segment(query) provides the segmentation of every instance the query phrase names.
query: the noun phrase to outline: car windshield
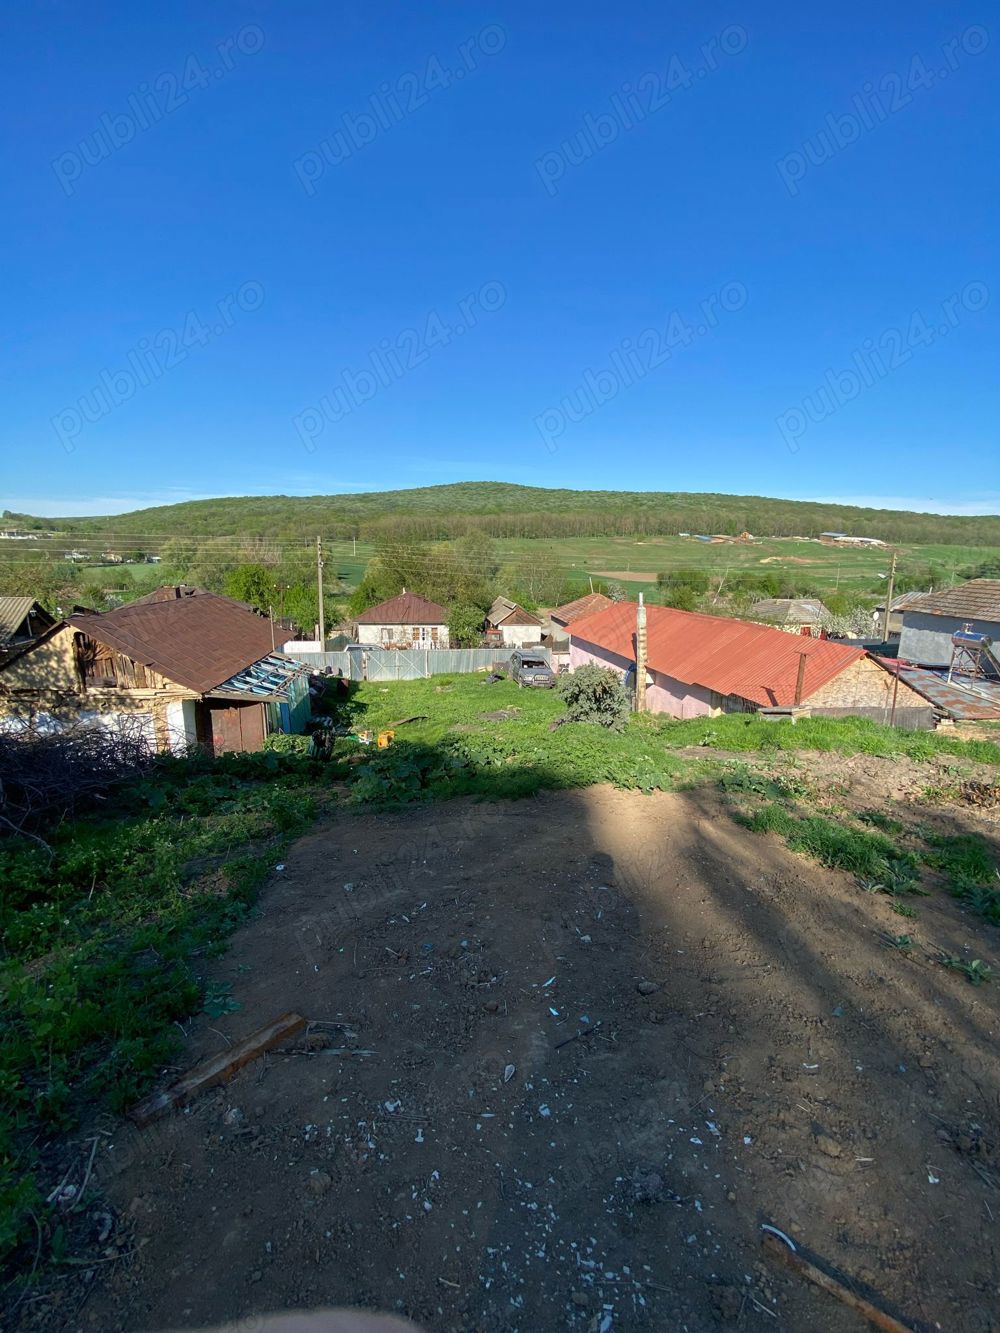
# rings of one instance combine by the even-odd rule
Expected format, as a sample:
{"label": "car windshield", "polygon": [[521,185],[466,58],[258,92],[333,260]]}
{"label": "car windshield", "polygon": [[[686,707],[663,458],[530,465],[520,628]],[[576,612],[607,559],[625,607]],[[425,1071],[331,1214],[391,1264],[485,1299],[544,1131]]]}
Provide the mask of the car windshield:
{"label": "car windshield", "polygon": [[538,659],[523,658],[521,664],[524,668],[546,668],[547,664],[543,661]]}

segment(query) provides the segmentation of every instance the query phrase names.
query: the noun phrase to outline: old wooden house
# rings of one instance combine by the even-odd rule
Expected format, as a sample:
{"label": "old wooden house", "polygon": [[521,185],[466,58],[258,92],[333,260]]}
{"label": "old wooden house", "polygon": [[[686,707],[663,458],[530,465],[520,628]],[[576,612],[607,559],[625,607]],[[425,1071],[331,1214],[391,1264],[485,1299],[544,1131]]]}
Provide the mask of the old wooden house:
{"label": "old wooden house", "polygon": [[275,652],[271,624],[231,599],[207,593],[194,596],[133,604],[105,613],[74,613],[7,657],[0,669],[0,726],[57,730],[81,723],[139,730],[153,748],[181,752],[198,745],[212,753],[259,749],[268,733],[301,731],[310,714],[307,668]]}

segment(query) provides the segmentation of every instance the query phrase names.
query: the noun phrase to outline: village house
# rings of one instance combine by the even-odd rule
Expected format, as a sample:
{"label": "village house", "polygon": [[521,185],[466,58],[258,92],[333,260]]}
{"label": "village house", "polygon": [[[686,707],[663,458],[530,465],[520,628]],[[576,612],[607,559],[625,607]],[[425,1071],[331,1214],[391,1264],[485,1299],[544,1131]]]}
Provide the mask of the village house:
{"label": "village house", "polygon": [[487,645],[517,647],[540,644],[543,631],[543,623],[540,618],[506,597],[497,596],[485,617],[485,637]]}
{"label": "village house", "polygon": [[771,625],[790,633],[819,637],[830,621],[831,615],[823,603],[816,599],[792,598],[769,598],[754,603],[749,612],[749,618]]}
{"label": "village house", "polygon": [[272,625],[227,597],[201,592],[193,595],[130,604],[106,613],[75,613],[49,627],[39,638],[10,654],[0,669],[0,724],[9,729],[31,727],[52,731],[83,723],[138,731],[153,749],[183,752],[196,745],[212,753],[259,750],[270,732],[301,732],[310,714],[307,668],[293,660],[275,654]]}
{"label": "village house", "polygon": [[55,623],[54,618],[32,597],[0,596],[0,653],[33,640]]}
{"label": "village house", "polygon": [[1000,579],[979,578],[933,592],[926,593],[909,601],[903,611],[899,648],[899,658],[911,663],[928,666],[947,667],[951,662],[953,650],[952,636],[966,625],[996,644],[1000,642]]}
{"label": "village house", "polygon": [[368,609],[356,618],[357,643],[388,648],[429,648],[449,648],[448,613],[441,605],[405,590],[399,595]]}
{"label": "village house", "polygon": [[[902,629],[904,612],[916,605],[926,594],[922,591],[912,591],[895,596],[889,605],[889,612],[886,637],[890,640],[899,639]],[[882,602],[875,607],[872,613],[873,633],[881,639],[885,622],[886,603]]]}
{"label": "village house", "polygon": [[[932,726],[935,711],[928,701],[896,676],[893,670],[857,647],[809,637],[797,637],[760,624],[649,605],[647,613],[647,710],[682,719],[724,713],[803,708],[815,715],[840,716],[853,715],[910,726]],[[576,622],[570,627],[571,668],[592,662],[615,669],[633,686],[636,668],[636,603],[619,603]]]}

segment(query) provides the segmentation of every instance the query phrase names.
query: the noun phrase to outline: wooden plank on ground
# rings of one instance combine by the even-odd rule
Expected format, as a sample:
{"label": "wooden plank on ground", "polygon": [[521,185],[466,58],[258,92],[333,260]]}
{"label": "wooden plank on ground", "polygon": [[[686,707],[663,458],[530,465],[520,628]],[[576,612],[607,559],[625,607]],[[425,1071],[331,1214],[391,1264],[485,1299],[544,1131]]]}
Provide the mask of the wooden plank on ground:
{"label": "wooden plank on ground", "polygon": [[775,1236],[768,1233],[763,1238],[763,1247],[770,1257],[781,1262],[811,1282],[834,1296],[846,1305],[855,1310],[877,1328],[888,1333],[913,1333],[913,1328],[900,1322],[848,1288],[844,1283],[826,1273],[791,1249]]}
{"label": "wooden plank on ground", "polygon": [[131,1108],[128,1114],[133,1121],[142,1126],[189,1100],[199,1092],[233,1077],[238,1070],[287,1038],[301,1032],[306,1026],[306,1019],[294,1012],[288,1012],[233,1046],[201,1063],[166,1090],[151,1095]]}

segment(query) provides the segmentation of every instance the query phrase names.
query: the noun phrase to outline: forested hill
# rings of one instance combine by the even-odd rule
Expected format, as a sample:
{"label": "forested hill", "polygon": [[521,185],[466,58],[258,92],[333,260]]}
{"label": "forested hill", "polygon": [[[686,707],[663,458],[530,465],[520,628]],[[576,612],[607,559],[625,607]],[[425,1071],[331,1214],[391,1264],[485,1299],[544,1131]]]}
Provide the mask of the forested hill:
{"label": "forested hill", "polygon": [[381,535],[444,538],[477,528],[499,537],[674,534],[680,531],[736,534],[744,530],[763,536],[816,536],[827,529],[899,542],[1000,546],[1000,516],[947,516],[760,497],[702,493],[549,489],[496,482],[467,482],[405,490],[322,496],[248,496],[195,501],[138,510],[117,516],[70,519],[5,514],[5,523],[29,528],[142,537],[232,534],[298,538],[316,533],[331,537],[375,538]]}

